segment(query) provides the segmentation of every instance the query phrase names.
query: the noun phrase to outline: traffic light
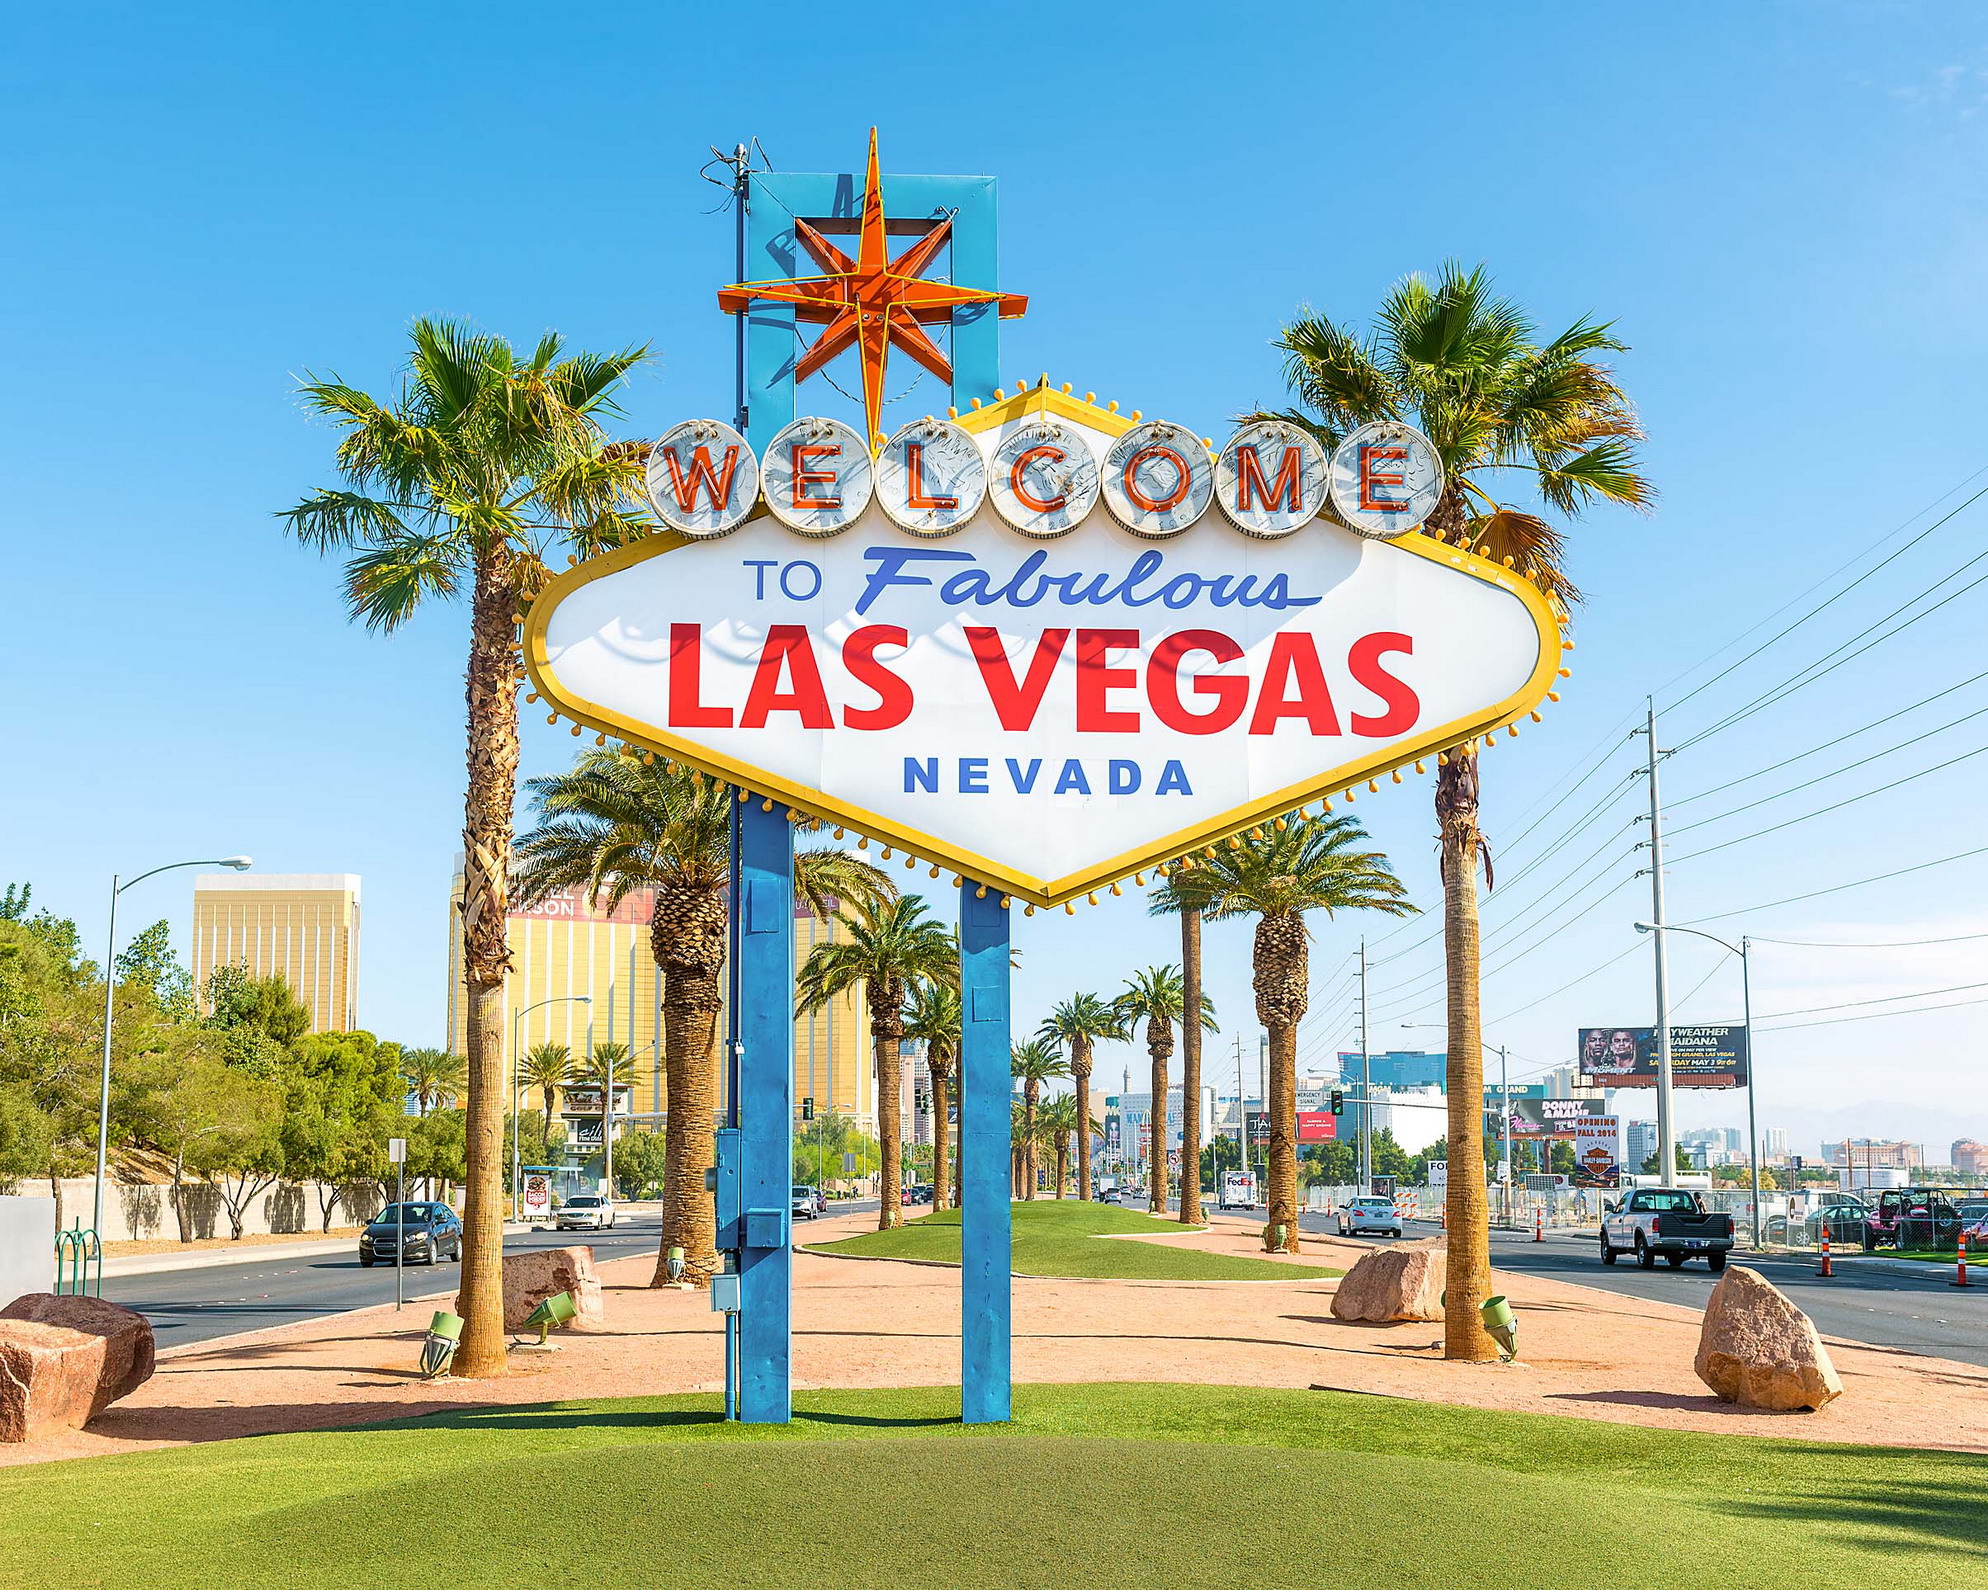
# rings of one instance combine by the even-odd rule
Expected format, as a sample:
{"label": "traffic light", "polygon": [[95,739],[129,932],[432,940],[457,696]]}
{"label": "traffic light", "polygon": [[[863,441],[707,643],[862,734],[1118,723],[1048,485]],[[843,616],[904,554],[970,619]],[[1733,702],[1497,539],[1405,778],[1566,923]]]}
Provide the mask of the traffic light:
{"label": "traffic light", "polygon": [[812,1096],[804,1096],[801,1101],[801,1121],[810,1123],[814,1117],[814,1101]]}
{"label": "traffic light", "polygon": [[1800,1155],[1793,1155],[1790,1162],[1792,1169],[1798,1172],[1804,1168],[1804,1157]]}
{"label": "traffic light", "polygon": [[1343,1090],[1335,1088],[1330,1091],[1330,1101],[1331,1113],[1336,1117],[1342,1116],[1344,1111],[1344,1095]]}

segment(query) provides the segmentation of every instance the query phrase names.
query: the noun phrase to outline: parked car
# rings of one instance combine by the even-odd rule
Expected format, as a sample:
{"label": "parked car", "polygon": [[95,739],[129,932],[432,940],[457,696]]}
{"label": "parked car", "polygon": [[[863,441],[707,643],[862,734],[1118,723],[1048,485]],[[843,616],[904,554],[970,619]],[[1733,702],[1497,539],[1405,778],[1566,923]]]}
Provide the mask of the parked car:
{"label": "parked car", "polygon": [[1904,1250],[1952,1247],[1963,1224],[1957,1201],[1966,1195],[1954,1189],[1919,1186],[1880,1191],[1865,1227],[1863,1241],[1866,1252],[1885,1245]]}
{"label": "parked car", "polygon": [[361,1232],[359,1240],[359,1262],[364,1267],[396,1261],[396,1243],[401,1241],[400,1262],[435,1264],[461,1260],[463,1225],[448,1204],[433,1202],[409,1202],[385,1207]]}
{"label": "parked car", "polygon": [[1600,1230],[1600,1252],[1603,1265],[1613,1265],[1619,1253],[1632,1252],[1640,1268],[1652,1268],[1660,1254],[1673,1269],[1681,1266],[1688,1257],[1704,1257],[1713,1271],[1722,1271],[1735,1240],[1731,1215],[1708,1212],[1699,1194],[1688,1189],[1639,1188],[1606,1206]]}
{"label": "parked car", "polygon": [[1338,1235],[1379,1234],[1399,1238],[1404,1234],[1401,1214],[1392,1200],[1384,1197],[1363,1196],[1340,1206],[1336,1212]]}
{"label": "parked car", "polygon": [[1769,1216],[1762,1231],[1767,1242],[1793,1246],[1817,1247],[1825,1230],[1833,1246],[1862,1243],[1869,1209],[1862,1199],[1847,1193],[1832,1194],[1813,1208]]}
{"label": "parked car", "polygon": [[933,1202],[933,1189],[930,1184],[914,1183],[909,1186],[906,1191],[906,1202],[914,1204],[921,1204]]}
{"label": "parked car", "polygon": [[586,1229],[599,1230],[612,1228],[616,1223],[616,1212],[610,1198],[597,1194],[579,1194],[565,1201],[557,1213],[555,1224],[557,1230],[571,1230]]}

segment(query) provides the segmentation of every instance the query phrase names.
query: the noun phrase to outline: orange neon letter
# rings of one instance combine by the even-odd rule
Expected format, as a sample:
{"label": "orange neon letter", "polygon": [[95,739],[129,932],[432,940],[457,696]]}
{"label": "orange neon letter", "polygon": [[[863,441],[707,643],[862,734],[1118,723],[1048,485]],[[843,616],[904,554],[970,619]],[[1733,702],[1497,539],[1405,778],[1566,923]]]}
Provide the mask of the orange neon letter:
{"label": "orange neon letter", "polygon": [[1062,449],[1053,445],[1045,444],[1029,448],[1018,455],[1011,467],[1009,484],[1012,492],[1025,507],[1040,513],[1052,513],[1067,505],[1067,494],[1060,493],[1052,499],[1045,500],[1037,497],[1028,487],[1025,480],[1025,473],[1028,466],[1039,458],[1061,463],[1068,456]]}
{"label": "orange neon letter", "polygon": [[839,508],[843,502],[840,496],[816,496],[809,494],[806,488],[819,485],[833,485],[837,478],[836,471],[808,468],[809,460],[839,456],[840,446],[796,443],[791,448],[791,506],[796,510],[815,508]]}
{"label": "orange neon letter", "polygon": [[1401,487],[1405,485],[1405,475],[1399,471],[1383,473],[1373,467],[1376,463],[1399,462],[1407,458],[1407,451],[1404,447],[1362,444],[1359,450],[1359,507],[1364,511],[1395,513],[1406,511],[1409,505],[1404,501],[1391,497],[1377,497],[1372,494],[1377,487]]}
{"label": "orange neon letter", "polygon": [[1291,512],[1303,513],[1300,448],[1294,444],[1287,446],[1274,483],[1266,480],[1258,449],[1254,444],[1245,444],[1237,448],[1237,494],[1239,510],[1250,511],[1260,496],[1264,511],[1274,511],[1287,506]]}
{"label": "orange neon letter", "polygon": [[687,477],[673,449],[665,452],[665,462],[670,477],[671,489],[681,511],[687,514],[694,511],[697,495],[700,489],[707,491],[713,509],[722,509],[728,501],[738,458],[738,448],[733,446],[726,449],[722,466],[714,467],[708,447],[699,444],[694,451]]}
{"label": "orange neon letter", "polygon": [[907,444],[906,457],[908,506],[918,509],[953,509],[958,507],[957,496],[928,495],[925,488],[923,458],[924,444],[913,442]]}
{"label": "orange neon letter", "polygon": [[[1162,512],[1174,506],[1187,496],[1190,486],[1189,468],[1183,456],[1174,448],[1156,444],[1141,449],[1127,461],[1123,474],[1124,489],[1134,505],[1146,512]],[[1137,482],[1136,472],[1142,461],[1160,457],[1171,463],[1176,472],[1175,485],[1165,496],[1156,499],[1148,495]]]}

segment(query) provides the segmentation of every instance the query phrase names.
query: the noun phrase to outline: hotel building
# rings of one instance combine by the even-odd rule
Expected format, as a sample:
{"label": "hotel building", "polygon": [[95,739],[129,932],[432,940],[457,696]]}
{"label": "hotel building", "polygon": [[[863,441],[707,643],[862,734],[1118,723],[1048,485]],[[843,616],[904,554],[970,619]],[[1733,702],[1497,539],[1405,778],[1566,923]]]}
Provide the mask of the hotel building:
{"label": "hotel building", "polygon": [[221,966],[242,965],[254,976],[280,975],[311,1014],[311,1031],[349,1031],[358,1028],[357,995],[360,917],[360,876],[348,874],[228,874],[195,876],[191,963],[196,995],[202,994],[212,973]]}

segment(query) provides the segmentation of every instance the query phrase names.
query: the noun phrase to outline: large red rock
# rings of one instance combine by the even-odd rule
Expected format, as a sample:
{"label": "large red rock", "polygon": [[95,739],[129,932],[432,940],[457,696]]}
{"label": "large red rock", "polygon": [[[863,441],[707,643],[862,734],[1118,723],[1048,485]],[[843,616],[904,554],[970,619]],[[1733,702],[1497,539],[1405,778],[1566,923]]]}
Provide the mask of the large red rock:
{"label": "large red rock", "polygon": [[1392,1245],[1364,1254],[1338,1283],[1329,1309],[1335,1319],[1362,1322],[1382,1322],[1402,1320],[1438,1321],[1444,1318],[1442,1298],[1447,1252],[1440,1238],[1423,1242]]}
{"label": "large red rock", "polygon": [[79,1428],[103,1409],[142,1385],[154,1373],[155,1353],[152,1328],[142,1315],[95,1297],[33,1293],[17,1299],[0,1311],[0,1442],[22,1442],[49,1431]]}
{"label": "large red rock", "polygon": [[1820,1410],[1843,1393],[1843,1384],[1810,1318],[1756,1270],[1729,1264],[1707,1303],[1694,1367],[1699,1377],[1724,1401],[1775,1411]]}
{"label": "large red rock", "polygon": [[576,1316],[563,1329],[593,1333],[606,1329],[600,1284],[589,1245],[508,1253],[502,1260],[504,1326],[510,1333],[524,1331],[526,1319],[542,1300],[561,1292],[571,1292],[576,1305]]}

